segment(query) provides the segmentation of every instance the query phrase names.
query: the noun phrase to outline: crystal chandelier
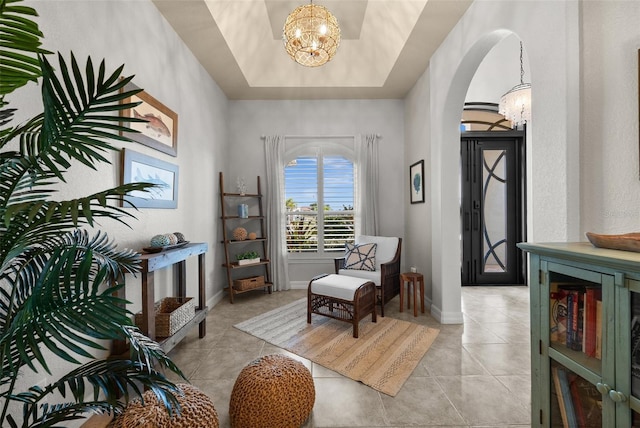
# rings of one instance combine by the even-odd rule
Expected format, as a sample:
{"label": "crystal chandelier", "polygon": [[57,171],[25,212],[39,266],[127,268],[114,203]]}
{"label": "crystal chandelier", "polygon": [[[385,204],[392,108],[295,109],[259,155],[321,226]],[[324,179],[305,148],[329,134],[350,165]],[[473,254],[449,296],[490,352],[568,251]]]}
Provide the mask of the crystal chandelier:
{"label": "crystal chandelier", "polygon": [[531,83],[524,83],[523,52],[523,45],[521,40],[520,45],[520,84],[515,86],[501,97],[499,104],[499,113],[505,116],[505,118],[511,121],[514,127],[528,122],[531,118]]}
{"label": "crystal chandelier", "polygon": [[333,58],[340,42],[340,30],[336,17],[322,5],[313,5],[312,0],[310,4],[297,7],[286,19],[283,30],[283,41],[287,52],[293,60],[304,66],[311,67],[321,66]]}

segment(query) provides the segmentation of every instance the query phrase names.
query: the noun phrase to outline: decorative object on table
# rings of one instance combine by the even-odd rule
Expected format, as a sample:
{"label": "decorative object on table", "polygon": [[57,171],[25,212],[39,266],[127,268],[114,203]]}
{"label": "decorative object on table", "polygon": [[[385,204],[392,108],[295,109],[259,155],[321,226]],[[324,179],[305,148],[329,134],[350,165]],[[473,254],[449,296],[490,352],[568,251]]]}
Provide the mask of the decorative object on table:
{"label": "decorative object on table", "polygon": [[144,405],[140,399],[132,400],[126,407],[123,412],[119,415],[109,424],[107,428],[138,428],[155,427],[178,428],[219,428],[219,418],[213,402],[207,395],[193,385],[182,383],[175,384],[182,391],[183,395],[179,395],[177,400],[182,411],[179,416],[171,418],[151,389],[142,394]]}
{"label": "decorative object on table", "polygon": [[640,252],[640,233],[632,233],[612,235],[597,234],[589,232],[585,232],[588,239],[595,247],[602,248],[621,250],[625,251]]}
{"label": "decorative object on table", "polygon": [[248,239],[251,240],[255,240],[257,238],[257,234],[254,232],[250,232],[248,235]]}
{"label": "decorative object on table", "polygon": [[283,28],[283,40],[286,51],[295,62],[307,67],[315,67],[323,65],[334,57],[340,44],[341,34],[337,19],[326,7],[311,3],[299,6],[288,15]]}
{"label": "decorative object on table", "polygon": [[166,250],[175,248],[179,248],[189,243],[189,241],[184,240],[184,235],[178,232],[176,233],[171,233],[159,234],[152,237],[149,244],[149,247],[144,247],[143,251],[147,253],[153,253],[160,252]]}
{"label": "decorative object on table", "polygon": [[236,227],[233,231],[233,236],[234,240],[240,241],[245,240],[247,236],[247,232],[245,228],[241,227]]}
{"label": "decorative object on table", "polygon": [[[238,329],[270,343],[359,382],[387,395],[395,396],[420,362],[438,335],[440,330],[389,317],[378,317],[375,324],[369,319],[362,319],[360,326],[360,335],[358,339],[353,338],[353,329],[350,324],[329,318],[325,323],[308,325],[307,320],[302,314],[306,313],[308,303],[306,297],[234,325]],[[364,359],[362,352],[363,348],[367,350]]]}
{"label": "decorative object on table", "polygon": [[160,234],[153,236],[150,241],[150,247],[162,247],[166,246],[171,245],[171,241],[168,235],[166,234]]}
{"label": "decorative object on table", "polygon": [[[105,173],[113,154],[132,141],[118,134],[129,130],[127,121],[119,116],[124,107],[119,101],[135,93],[120,93],[120,89],[133,78],[124,74],[124,66],[110,70],[111,61],[77,58],[72,54],[52,54],[41,48],[44,37],[39,26],[38,11],[29,5],[40,2],[0,1],[0,31],[3,47],[0,51],[0,162],[2,219],[0,270],[2,301],[0,305],[2,362],[0,426],[75,426],[79,420],[93,412],[112,413],[118,411],[147,387],[158,394],[162,411],[178,412],[177,388],[171,380],[183,375],[162,349],[134,326],[122,297],[124,273],[140,273],[139,253],[121,248],[100,228],[114,220],[126,225],[135,217],[135,211],[121,209],[114,204],[127,192],[148,190],[151,186],[141,183],[114,186],[91,171]],[[106,359],[104,345],[124,338],[130,345],[130,353]],[[91,195],[67,190],[78,186],[73,177],[86,177],[93,181]],[[55,36],[46,48],[55,47]],[[131,36],[130,29],[123,29],[123,34]]]}
{"label": "decorative object on table", "polygon": [[[134,132],[124,132],[123,134],[135,141],[175,157],[177,156],[177,145],[178,115],[152,96],[143,90],[129,97],[122,101],[123,104],[134,103],[141,103],[135,107],[123,110],[122,117],[132,118],[140,121],[132,121],[130,127]],[[140,90],[140,88],[129,82],[122,91]]]}
{"label": "decorative object on table", "polygon": [[238,204],[237,211],[238,209],[238,217],[241,218],[248,218],[248,205],[246,204]]}
{"label": "decorative object on table", "polygon": [[261,357],[249,363],[241,371],[236,380],[232,390],[229,407],[229,415],[232,428],[300,428],[309,417],[315,402],[315,388],[313,378],[310,372],[302,363],[282,354],[275,354]]}
{"label": "decorative object on table", "polygon": [[410,192],[410,201],[412,204],[425,202],[424,187],[424,160],[420,160],[410,166],[409,176]]}
{"label": "decorative object on table", "polygon": [[123,198],[123,206],[126,207],[134,206],[138,208],[177,208],[179,168],[178,165],[173,164],[124,148],[123,153],[122,184],[135,183],[150,183],[155,186],[147,191],[133,191],[126,194]]}
{"label": "decorative object on table", "polygon": [[236,261],[237,259],[239,265],[253,264],[258,263],[261,261],[259,253],[255,251],[248,251],[246,252],[237,254],[236,257]]}
{"label": "decorative object on table", "polygon": [[245,181],[243,177],[237,177],[236,184],[237,184],[237,188],[239,195],[244,196],[246,193],[246,185]]}
{"label": "decorative object on table", "polygon": [[[155,322],[155,331],[156,337],[169,337],[176,333],[181,328],[189,322],[195,316],[196,302],[192,297],[179,298],[181,297],[167,297],[162,299],[154,304]],[[143,316],[142,312],[135,313],[135,324],[142,329]]]}

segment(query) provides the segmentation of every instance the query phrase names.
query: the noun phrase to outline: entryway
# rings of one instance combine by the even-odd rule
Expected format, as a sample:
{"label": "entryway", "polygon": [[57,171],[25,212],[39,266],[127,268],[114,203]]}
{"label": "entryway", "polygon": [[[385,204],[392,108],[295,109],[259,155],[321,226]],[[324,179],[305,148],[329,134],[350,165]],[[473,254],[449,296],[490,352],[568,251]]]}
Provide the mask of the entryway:
{"label": "entryway", "polygon": [[521,251],[516,247],[517,243],[525,240],[526,226],[525,195],[525,131],[472,131],[461,133],[461,281],[462,285],[516,285],[525,283],[525,259]]}

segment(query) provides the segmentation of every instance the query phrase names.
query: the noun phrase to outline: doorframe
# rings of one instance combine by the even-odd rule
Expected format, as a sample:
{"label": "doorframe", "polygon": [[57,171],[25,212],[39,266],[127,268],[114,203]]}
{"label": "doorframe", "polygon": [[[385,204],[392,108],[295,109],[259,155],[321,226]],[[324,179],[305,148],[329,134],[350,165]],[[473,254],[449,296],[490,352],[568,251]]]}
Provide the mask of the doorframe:
{"label": "doorframe", "polygon": [[[516,161],[519,162],[519,177],[517,177],[519,185],[519,189],[516,193],[519,200],[519,214],[518,212],[519,224],[516,226],[517,232],[516,242],[526,242],[527,238],[527,175],[526,160],[527,156],[526,133],[526,125],[520,130],[473,131],[465,131],[460,133],[459,145],[463,138],[468,139],[498,138],[503,137],[516,139],[520,139],[520,142],[516,148]],[[510,285],[526,285],[526,281],[528,268],[528,261],[526,255],[523,251],[516,247],[516,252],[518,260],[517,267],[520,283]],[[463,258],[464,235],[462,232],[463,213],[462,212],[463,201],[461,199],[460,204],[460,219],[461,223],[460,244],[461,251],[460,264],[461,286],[471,286],[476,284],[462,284]],[[462,187],[462,176],[463,171],[460,170],[460,184]],[[462,199],[462,189],[460,189],[461,197]]]}

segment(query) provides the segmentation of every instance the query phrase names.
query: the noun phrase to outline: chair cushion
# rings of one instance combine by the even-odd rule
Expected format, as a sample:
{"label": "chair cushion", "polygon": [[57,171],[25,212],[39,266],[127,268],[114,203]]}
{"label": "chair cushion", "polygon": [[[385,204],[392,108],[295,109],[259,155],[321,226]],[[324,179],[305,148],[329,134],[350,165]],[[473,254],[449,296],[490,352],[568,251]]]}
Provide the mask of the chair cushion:
{"label": "chair cushion", "polygon": [[345,243],[345,263],[344,268],[350,270],[356,270],[375,271],[376,269],[375,262],[376,264],[376,250],[377,244],[373,243],[359,244]]}
{"label": "chair cushion", "polygon": [[[375,270],[380,272],[381,264],[386,263],[393,260],[397,250],[399,241],[397,237],[374,236],[364,235],[356,236],[355,244],[373,243],[377,244],[376,253]],[[379,286],[379,281],[375,283]]]}
{"label": "chair cushion", "polygon": [[368,279],[363,279],[352,276],[331,274],[324,277],[311,281],[311,292],[315,294],[332,297],[348,301],[353,301],[354,299],[355,293],[358,288],[369,281]]}
{"label": "chair cushion", "polygon": [[376,286],[380,287],[381,283],[381,270],[376,271],[354,270],[341,269],[338,271],[338,275],[355,277],[363,279],[374,282]]}

